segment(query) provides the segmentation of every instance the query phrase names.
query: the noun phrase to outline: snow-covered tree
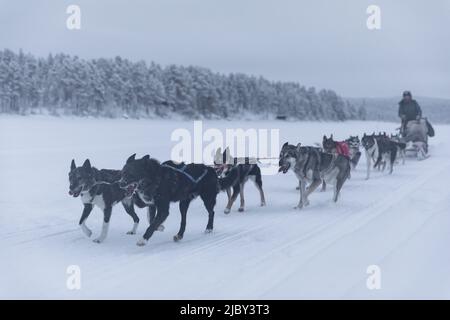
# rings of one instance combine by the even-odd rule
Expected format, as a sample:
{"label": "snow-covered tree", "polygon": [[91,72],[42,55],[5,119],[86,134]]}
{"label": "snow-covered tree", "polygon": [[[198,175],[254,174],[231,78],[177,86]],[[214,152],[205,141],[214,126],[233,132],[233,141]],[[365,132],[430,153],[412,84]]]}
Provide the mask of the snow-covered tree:
{"label": "snow-covered tree", "polygon": [[363,105],[357,109],[350,103],[345,101],[332,90],[322,90],[318,92],[313,88],[307,89],[297,83],[289,82],[273,82],[263,78],[239,74],[226,75],[214,73],[208,69],[193,66],[187,67],[171,65],[164,68],[153,62],[149,64],[142,61],[135,63],[123,58],[87,60],[64,54],[50,55],[46,58],[38,58],[22,52],[16,53],[4,49],[0,54],[0,111],[12,113],[35,113],[45,110],[53,114],[71,114],[81,116],[98,116],[115,117],[125,115],[132,117],[165,117],[174,112],[188,118],[210,117],[223,118],[241,118],[244,113],[253,114],[259,117],[268,118],[281,114],[296,119],[313,120],[324,119],[329,120],[364,119],[366,114]]}

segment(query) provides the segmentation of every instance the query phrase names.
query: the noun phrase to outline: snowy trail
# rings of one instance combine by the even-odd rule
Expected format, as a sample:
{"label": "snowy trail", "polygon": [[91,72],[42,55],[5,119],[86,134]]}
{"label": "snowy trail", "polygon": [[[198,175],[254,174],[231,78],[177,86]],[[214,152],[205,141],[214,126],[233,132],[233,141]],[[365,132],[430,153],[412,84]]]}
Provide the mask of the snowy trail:
{"label": "snowy trail", "polygon": [[[408,160],[405,166],[397,165],[392,176],[374,171],[371,180],[365,181],[364,158],[345,186],[338,204],[331,203],[332,191],[314,193],[311,197],[311,205],[301,212],[293,209],[299,198],[293,174],[262,177],[268,206],[260,209],[257,189],[250,182],[246,187],[246,213],[238,213],[236,204],[229,216],[222,213],[227,200],[225,193],[220,194],[216,208],[215,231],[208,236],[203,233],[208,218],[200,200],[195,200],[189,211],[185,238],[179,244],[171,241],[179,226],[178,204],[172,205],[165,232],[157,232],[144,249],[134,245],[146,227],[145,211],[137,212],[141,219],[137,237],[125,235],[132,223],[121,207],[115,207],[107,241],[99,245],[84,237],[76,225],[81,213],[81,202],[67,196],[67,174],[71,158],[80,162],[88,156],[97,167],[120,168],[128,155],[135,152],[141,155],[148,153],[160,159],[167,159],[171,149],[170,134],[175,128],[193,129],[191,122],[0,117],[0,202],[1,208],[0,223],[0,298],[186,298],[191,299],[214,298],[450,298],[450,253],[448,249],[450,224],[449,209],[450,189],[445,185],[450,179],[450,155],[449,126],[437,126],[438,136],[431,140],[431,157],[425,161]],[[342,139],[351,134],[376,131],[393,131],[397,124],[368,122],[326,123],[254,122],[231,122],[209,121],[204,126],[220,128],[280,128],[281,141],[309,144],[320,141],[323,134],[333,132]],[[82,272],[82,290],[70,291],[66,287],[68,265],[79,265]],[[382,290],[367,290],[367,266],[376,264],[382,269]],[[96,235],[101,229],[101,213],[97,208],[87,222]]]}

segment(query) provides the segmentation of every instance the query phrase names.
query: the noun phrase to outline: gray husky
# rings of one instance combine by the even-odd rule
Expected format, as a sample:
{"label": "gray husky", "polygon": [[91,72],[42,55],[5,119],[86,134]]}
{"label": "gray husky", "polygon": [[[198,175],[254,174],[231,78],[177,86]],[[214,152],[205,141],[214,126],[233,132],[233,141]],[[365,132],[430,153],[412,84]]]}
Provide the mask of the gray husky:
{"label": "gray husky", "polygon": [[[279,172],[287,173],[289,169],[293,170],[299,180],[300,198],[298,205],[294,208],[300,209],[309,204],[308,197],[323,181],[334,186],[333,202],[337,202],[341,189],[344,183],[349,177],[351,168],[350,161],[347,157],[340,155],[334,155],[322,152],[314,147],[303,147],[300,143],[296,146],[290,145],[286,142],[281,149],[279,160]],[[306,188],[308,182],[312,183]]]}

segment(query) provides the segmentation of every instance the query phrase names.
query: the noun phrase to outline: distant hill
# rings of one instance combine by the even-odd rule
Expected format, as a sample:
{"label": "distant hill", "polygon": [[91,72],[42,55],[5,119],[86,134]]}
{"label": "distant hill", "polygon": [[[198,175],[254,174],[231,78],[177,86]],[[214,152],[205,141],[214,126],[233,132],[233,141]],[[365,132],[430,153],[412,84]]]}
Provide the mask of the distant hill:
{"label": "distant hill", "polygon": [[[366,110],[366,120],[399,121],[398,114],[398,103],[401,99],[401,97],[387,97],[385,98],[345,98],[348,102],[356,107],[356,108],[361,107]],[[450,123],[450,99],[423,97],[414,97],[422,108],[424,116],[428,118],[433,123]]]}

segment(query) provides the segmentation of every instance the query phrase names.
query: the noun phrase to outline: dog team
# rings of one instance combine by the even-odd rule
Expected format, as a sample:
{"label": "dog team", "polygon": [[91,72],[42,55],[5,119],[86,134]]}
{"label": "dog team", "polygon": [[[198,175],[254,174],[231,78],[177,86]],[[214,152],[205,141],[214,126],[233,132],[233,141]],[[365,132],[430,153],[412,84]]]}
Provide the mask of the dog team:
{"label": "dog team", "polygon": [[[128,158],[122,170],[100,170],[92,166],[88,158],[80,167],[72,159],[69,175],[69,194],[74,197],[80,197],[83,204],[83,209],[79,224],[86,237],[91,237],[92,232],[85,223],[95,205],[104,212],[103,226],[99,237],[93,242],[101,243],[106,239],[113,207],[121,201],[126,212],[133,220],[133,227],[127,234],[135,235],[140,221],[135,211],[135,206],[147,209],[148,228],[136,244],[141,247],[146,244],[155,231],[164,231],[163,223],[168,216],[171,202],[178,202],[181,218],[179,231],[174,237],[174,242],[183,239],[186,226],[186,217],[190,204],[195,198],[200,197],[208,214],[206,233],[212,232],[214,224],[214,210],[218,194],[225,190],[228,196],[228,202],[224,211],[228,215],[236,199],[240,197],[239,212],[245,211],[244,185],[251,179],[260,193],[260,206],[266,205],[261,172],[257,159],[232,157],[228,147],[224,152],[220,149],[215,152],[214,165],[176,163],[172,161],[160,162],[147,155],[137,160],[135,154]],[[328,184],[334,188],[333,201],[337,202],[342,188],[347,179],[351,179],[351,170],[356,168],[361,156],[360,147],[365,151],[367,162],[367,179],[369,179],[372,165],[379,170],[384,170],[388,164],[391,175],[398,155],[405,161],[406,144],[399,141],[398,136],[389,136],[385,133],[374,134],[369,135],[365,134],[360,141],[359,136],[353,136],[342,142],[334,140],[333,136],[323,136],[322,147],[314,146],[292,145],[286,142],[282,147],[279,157],[279,172],[286,173],[291,169],[298,179],[299,201],[296,208],[301,209],[309,204],[308,196],[321,185],[323,191]]]}

